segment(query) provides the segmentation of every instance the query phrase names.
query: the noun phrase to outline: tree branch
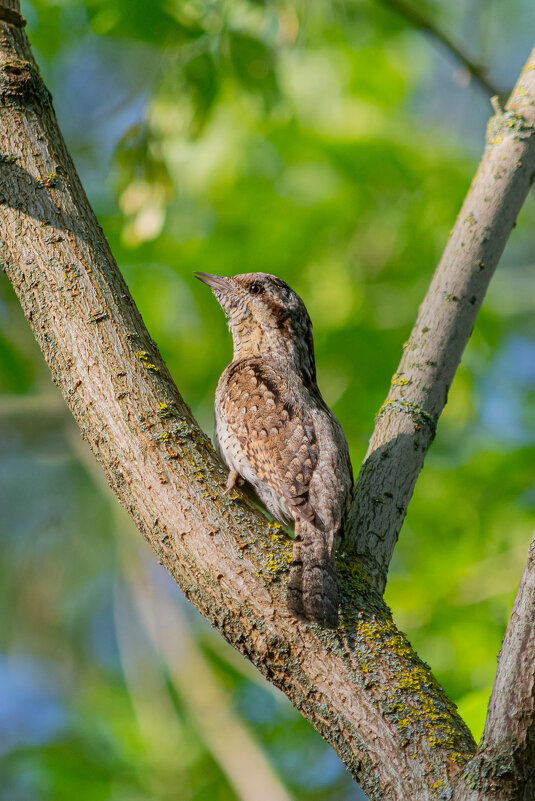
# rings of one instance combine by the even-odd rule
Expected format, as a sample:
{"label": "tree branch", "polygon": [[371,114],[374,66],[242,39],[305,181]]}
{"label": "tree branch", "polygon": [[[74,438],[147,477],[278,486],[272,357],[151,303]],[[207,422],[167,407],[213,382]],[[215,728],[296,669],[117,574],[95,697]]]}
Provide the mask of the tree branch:
{"label": "tree branch", "polygon": [[476,757],[466,767],[465,772],[468,785],[474,789],[468,793],[463,781],[464,793],[459,795],[459,801],[489,801],[494,798],[503,801],[518,801],[535,798],[535,539],[534,535],[499,657],[497,672],[489,705],[483,738]]}
{"label": "tree branch", "polygon": [[[290,546],[278,527],[269,523],[242,493],[224,496],[225,471],[177,390],[135,306],[84,193],[57,126],[49,94],[40,77],[23,30],[4,23],[0,43],[0,193],[2,200],[0,257],[51,370],[90,447],[106,473],[108,482],[164,565],[188,597],[210,622],[300,709],[338,753],[372,799],[405,799],[407,786],[422,801],[438,798],[438,788],[449,787],[476,749],[471,737],[448,698],[393,624],[390,613],[358,563],[341,557],[339,564],[342,602],[340,631],[326,631],[290,618],[284,601]],[[413,421],[390,405],[380,421],[410,420],[408,439],[415,434]],[[509,129],[503,121],[503,140],[523,143],[528,128]],[[430,439],[424,411],[411,410],[422,425],[422,449]],[[517,167],[519,185],[524,188],[526,169]],[[506,175],[510,148],[503,146],[503,166]],[[459,309],[472,310],[471,302],[459,304]]]}
{"label": "tree branch", "polygon": [[357,482],[355,502],[352,509],[351,538],[356,553],[367,568],[370,577],[380,590],[384,589],[389,564],[414,486],[435,433],[454,375],[472,331],[481,303],[535,175],[535,49],[522,72],[503,113],[492,117],[488,125],[486,150],[423,302],[385,402],[377,415],[375,428]]}
{"label": "tree branch", "polygon": [[488,96],[503,95],[498,89],[487,77],[486,71],[482,66],[477,64],[442,30],[429,18],[418,9],[403,0],[378,0],[385,6],[391,9],[408,21],[411,25],[426,32],[446,49],[467,71]]}

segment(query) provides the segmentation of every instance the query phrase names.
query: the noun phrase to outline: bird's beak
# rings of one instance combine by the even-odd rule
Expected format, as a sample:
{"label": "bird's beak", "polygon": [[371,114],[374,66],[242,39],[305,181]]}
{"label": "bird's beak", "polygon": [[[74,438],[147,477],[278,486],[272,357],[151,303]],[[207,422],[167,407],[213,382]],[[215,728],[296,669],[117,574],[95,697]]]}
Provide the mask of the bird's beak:
{"label": "bird's beak", "polygon": [[196,278],[209,286],[215,292],[229,292],[229,279],[222,276],[213,275],[201,272],[195,272]]}

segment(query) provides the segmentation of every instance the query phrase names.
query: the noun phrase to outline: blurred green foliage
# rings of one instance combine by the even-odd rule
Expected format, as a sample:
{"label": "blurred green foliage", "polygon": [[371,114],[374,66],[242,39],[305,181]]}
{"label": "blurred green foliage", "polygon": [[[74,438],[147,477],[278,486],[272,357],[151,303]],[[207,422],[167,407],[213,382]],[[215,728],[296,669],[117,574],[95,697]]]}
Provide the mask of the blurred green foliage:
{"label": "blurred green foliage", "polygon": [[[358,465],[417,310],[475,169],[491,107],[475,86],[404,21],[371,0],[278,2],[271,0],[118,0],[36,0],[23,6],[34,51],[53,94],[62,127],[100,221],[147,324],[186,399],[207,431],[212,429],[213,389],[232,352],[223,316],[209,292],[192,278],[194,269],[226,274],[257,270],[277,273],[302,294],[314,322],[320,386],[347,431],[354,464]],[[246,663],[212,633],[157,567],[101,480],[58,397],[4,275],[0,279],[0,491],[2,559],[0,569],[0,798],[9,801],[81,799],[124,801],[304,799],[356,799],[362,796],[332,752],[279,694],[264,684]],[[460,368],[396,550],[387,596],[398,622],[462,710],[476,737],[480,735],[501,639],[534,524],[535,285],[532,238],[535,209],[531,200],[522,212]],[[498,83],[511,86],[526,54],[527,0],[498,4],[469,0],[428,9],[436,20],[491,61]],[[189,693],[187,666],[194,663],[203,677],[200,694]],[[165,601],[172,619],[164,637],[152,619]],[[235,754],[239,753],[245,786],[235,778]],[[223,729],[227,748],[212,736]],[[168,641],[177,642],[177,654],[166,651]]]}

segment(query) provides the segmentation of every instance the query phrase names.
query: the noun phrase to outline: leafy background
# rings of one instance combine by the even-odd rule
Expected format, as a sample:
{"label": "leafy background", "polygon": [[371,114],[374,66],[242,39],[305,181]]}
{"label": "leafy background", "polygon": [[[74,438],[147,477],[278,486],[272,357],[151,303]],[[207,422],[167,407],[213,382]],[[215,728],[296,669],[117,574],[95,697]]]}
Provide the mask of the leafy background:
{"label": "leafy background", "polygon": [[[479,159],[490,109],[488,97],[446,53],[379,0],[153,0],[36,0],[22,4],[34,52],[54,97],[61,126],[88,193],[136,301],[183,394],[207,432],[212,430],[213,389],[232,352],[222,315],[208,290],[192,278],[194,269],[225,274],[256,270],[278,273],[303,296],[314,321],[320,386],[347,431],[354,464],[358,465],[417,310]],[[355,800],[363,797],[333,752],[301,717],[205,624],[156,563],[105,486],[54,387],[4,274],[0,275],[0,799],[7,801],[191,801]],[[387,595],[397,620],[459,706],[477,738],[481,733],[500,643],[533,528],[535,440],[535,275],[533,257],[534,202],[523,209],[479,318],[409,510],[392,567]],[[530,0],[459,0],[417,5],[479,62],[490,65],[490,78],[503,90],[512,85],[530,49]]]}

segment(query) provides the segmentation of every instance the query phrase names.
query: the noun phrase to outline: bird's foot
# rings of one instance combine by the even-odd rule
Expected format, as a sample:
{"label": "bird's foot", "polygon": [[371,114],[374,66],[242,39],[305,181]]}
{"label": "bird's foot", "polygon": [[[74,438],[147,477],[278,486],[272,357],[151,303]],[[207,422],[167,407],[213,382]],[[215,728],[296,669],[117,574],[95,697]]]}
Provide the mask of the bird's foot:
{"label": "bird's foot", "polygon": [[225,489],[223,493],[225,495],[229,494],[234,488],[238,482],[240,478],[238,471],[230,469],[228,475]]}

